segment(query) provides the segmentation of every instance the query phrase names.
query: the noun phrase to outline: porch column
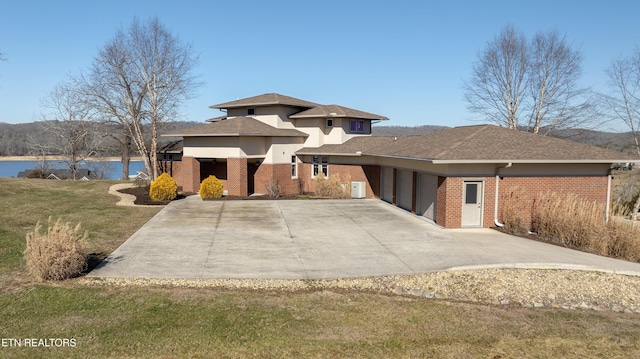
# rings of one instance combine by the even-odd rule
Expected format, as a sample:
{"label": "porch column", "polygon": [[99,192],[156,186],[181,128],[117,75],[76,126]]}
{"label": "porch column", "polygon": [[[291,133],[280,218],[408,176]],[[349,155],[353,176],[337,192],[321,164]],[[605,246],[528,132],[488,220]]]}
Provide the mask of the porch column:
{"label": "porch column", "polygon": [[228,158],[227,161],[227,188],[226,188],[228,195],[235,196],[248,196],[248,189],[247,158]]}

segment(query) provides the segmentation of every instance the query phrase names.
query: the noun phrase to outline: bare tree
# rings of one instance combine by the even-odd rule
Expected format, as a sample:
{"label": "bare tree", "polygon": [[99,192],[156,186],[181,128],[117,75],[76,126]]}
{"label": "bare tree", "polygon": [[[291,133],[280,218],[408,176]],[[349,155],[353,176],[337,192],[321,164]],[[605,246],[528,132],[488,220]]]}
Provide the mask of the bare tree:
{"label": "bare tree", "polygon": [[611,111],[613,119],[624,123],[630,130],[634,143],[636,152],[640,157],[640,49],[637,49],[631,57],[627,58],[620,58],[613,61],[606,71],[609,78],[609,84],[611,89],[611,93],[603,98]]}
{"label": "bare tree", "polygon": [[87,106],[77,93],[64,85],[57,85],[43,102],[43,106],[49,111],[41,115],[42,123],[48,133],[57,140],[54,151],[59,155],[63,156],[65,162],[71,173],[73,180],[77,178],[80,163],[96,153],[99,149],[98,136],[94,136],[92,129],[87,123],[91,115]]}
{"label": "bare tree", "polygon": [[[611,112],[612,118],[625,124],[629,129],[634,142],[636,152],[640,158],[640,49],[636,49],[633,55],[627,58],[619,58],[613,61],[606,71],[609,78],[611,93],[603,96],[604,100]],[[634,206],[632,213],[633,218],[637,220],[638,212],[640,209],[640,195]]]}
{"label": "bare tree", "polygon": [[555,30],[545,32],[538,32],[531,41],[529,53],[529,79],[531,99],[531,114],[528,126],[529,131],[538,134],[544,127],[545,135],[555,128],[570,128],[584,125],[587,121],[593,118],[594,109],[593,102],[585,101],[587,90],[579,87],[577,82],[582,72],[582,56],[580,51],[571,48],[566,40],[566,36],[561,35]]}
{"label": "bare tree", "polygon": [[527,53],[527,40],[513,25],[507,25],[493,41],[487,43],[487,47],[478,53],[478,61],[473,67],[471,81],[464,83],[465,97],[470,111],[479,114],[494,123],[513,129],[517,128],[520,115],[523,109],[521,106],[527,85],[528,58]]}
{"label": "bare tree", "polygon": [[[195,78],[190,75],[196,63],[191,46],[183,44],[162,25],[156,17],[144,24],[135,19],[127,31],[119,30],[114,38],[106,44],[95,59],[90,73],[81,80],[83,91],[94,108],[100,112],[103,121],[117,121],[128,136],[121,136],[124,152],[131,141],[142,157],[149,174],[154,178],[159,174],[156,157],[158,132],[162,124],[175,118],[179,108],[192,94],[197,85]],[[149,145],[144,132],[146,122],[150,125]]]}
{"label": "bare tree", "polygon": [[[478,56],[478,61],[473,68],[471,80],[465,84],[465,96],[470,110],[488,120],[502,126],[518,129],[526,128],[529,132],[546,134],[555,129],[582,126],[594,118],[597,113],[594,101],[588,101],[589,91],[577,85],[582,71],[582,56],[580,51],[571,48],[565,38],[556,31],[538,32],[529,43],[524,36],[511,25],[507,25],[502,31]],[[526,111],[530,113],[527,124],[523,120],[523,115]]]}

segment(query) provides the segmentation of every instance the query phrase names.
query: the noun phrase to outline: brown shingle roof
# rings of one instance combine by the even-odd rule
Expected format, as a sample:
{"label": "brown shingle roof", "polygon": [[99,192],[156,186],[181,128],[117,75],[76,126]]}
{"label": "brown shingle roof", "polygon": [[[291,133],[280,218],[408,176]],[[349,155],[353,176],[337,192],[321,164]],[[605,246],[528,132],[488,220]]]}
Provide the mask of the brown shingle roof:
{"label": "brown shingle roof", "polygon": [[187,137],[216,136],[220,137],[229,136],[258,136],[281,137],[307,137],[307,134],[294,129],[284,129],[276,128],[250,117],[235,117],[233,118],[219,121],[163,134],[163,136],[178,136]]}
{"label": "brown shingle roof", "polygon": [[388,118],[386,117],[358,110],[337,105],[319,105],[313,108],[288,116],[293,119],[301,118],[336,117],[346,117],[362,119],[381,120],[388,120]]}
{"label": "brown shingle roof", "polygon": [[305,148],[297,152],[301,154],[338,154],[365,155],[426,160],[437,164],[456,163],[502,163],[506,162],[535,163],[604,163],[633,162],[639,160],[635,156],[580,143],[518,131],[492,125],[479,125],[454,128],[431,134],[418,136],[395,136],[354,138],[341,145],[325,145],[318,148]]}
{"label": "brown shingle roof", "polygon": [[255,106],[278,105],[293,106],[307,108],[318,106],[318,104],[311,102],[287,96],[275,93],[269,93],[260,95],[219,104],[210,106],[212,108],[222,109]]}

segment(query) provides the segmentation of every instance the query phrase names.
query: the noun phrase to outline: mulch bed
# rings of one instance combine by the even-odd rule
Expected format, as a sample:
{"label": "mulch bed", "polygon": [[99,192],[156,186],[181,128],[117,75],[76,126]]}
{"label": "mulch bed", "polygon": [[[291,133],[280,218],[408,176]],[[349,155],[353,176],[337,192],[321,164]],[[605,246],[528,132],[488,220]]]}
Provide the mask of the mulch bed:
{"label": "mulch bed", "polygon": [[[166,205],[172,201],[155,201],[150,198],[149,193],[149,186],[144,187],[137,187],[118,190],[119,192],[136,196],[136,200],[133,202],[137,205]],[[287,195],[276,198],[272,198],[268,196],[265,195],[261,196],[224,196],[219,199],[212,199],[212,201],[241,200],[284,200],[307,199],[313,199],[308,195]],[[179,195],[175,200],[183,199],[190,195],[198,195],[194,193],[184,193]]]}

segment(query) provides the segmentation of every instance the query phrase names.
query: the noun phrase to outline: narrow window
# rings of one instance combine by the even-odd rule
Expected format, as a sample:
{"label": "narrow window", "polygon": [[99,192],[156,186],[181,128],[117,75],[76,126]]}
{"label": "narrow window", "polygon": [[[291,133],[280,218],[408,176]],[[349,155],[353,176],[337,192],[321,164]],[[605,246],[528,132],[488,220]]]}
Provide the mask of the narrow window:
{"label": "narrow window", "polygon": [[255,109],[253,108],[248,108],[247,111],[247,115],[255,115]]}
{"label": "narrow window", "polygon": [[328,177],[329,173],[328,172],[328,156],[313,156],[312,163],[312,178],[314,178],[320,174],[321,173],[325,176],[323,177]]}
{"label": "narrow window", "polygon": [[333,127],[333,119],[327,119],[326,122],[326,127]]}
{"label": "narrow window", "polygon": [[350,132],[353,133],[357,132],[357,120],[352,120],[354,119],[350,120]]}
{"label": "narrow window", "polygon": [[358,120],[357,127],[357,132],[359,133],[363,133],[365,132],[364,127],[364,121],[362,120]]}
{"label": "narrow window", "polygon": [[466,186],[466,193],[465,204],[476,204],[478,203],[477,199],[478,191],[478,184],[476,183],[467,183]]}
{"label": "narrow window", "polygon": [[298,168],[297,157],[294,155],[292,155],[291,158],[291,177],[294,179],[298,177]]}

